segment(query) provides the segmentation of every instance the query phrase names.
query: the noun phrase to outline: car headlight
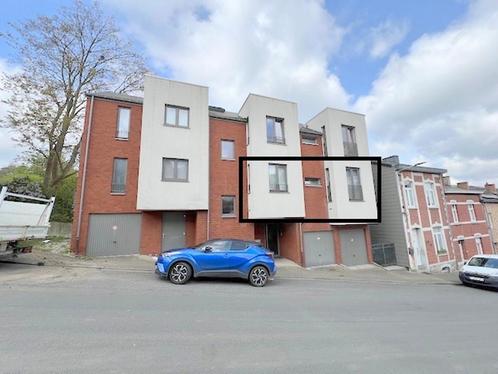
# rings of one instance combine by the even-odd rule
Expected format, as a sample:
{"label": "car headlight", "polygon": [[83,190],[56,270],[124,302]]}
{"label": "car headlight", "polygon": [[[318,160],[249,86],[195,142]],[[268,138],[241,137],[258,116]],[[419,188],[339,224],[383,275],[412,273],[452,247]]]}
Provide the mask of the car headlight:
{"label": "car headlight", "polygon": [[165,258],[170,256],[169,252],[164,252],[160,255]]}

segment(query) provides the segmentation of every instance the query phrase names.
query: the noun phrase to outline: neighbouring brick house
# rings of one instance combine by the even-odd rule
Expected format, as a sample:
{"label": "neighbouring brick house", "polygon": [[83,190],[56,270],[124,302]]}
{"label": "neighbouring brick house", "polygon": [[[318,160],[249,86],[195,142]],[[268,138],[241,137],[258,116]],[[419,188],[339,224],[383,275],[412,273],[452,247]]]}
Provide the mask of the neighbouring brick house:
{"label": "neighbouring brick house", "polygon": [[[303,126],[298,125],[297,103],[250,94],[237,114],[208,104],[208,87],[173,81],[146,75],[143,98],[106,92],[89,94],[86,108],[79,175],[76,193],[71,248],[79,255],[158,254],[162,249],[193,245],[209,239],[224,237],[258,240],[275,252],[300,264],[308,266],[338,263],[354,265],[372,262],[369,226],[365,224],[333,225],[325,223],[282,223],[279,218],[319,217],[324,218],[375,218],[377,213],[371,162],[356,161],[340,164],[321,161],[274,162],[248,161],[243,174],[243,192],[244,212],[238,212],[238,158],[242,156],[348,156],[369,155],[364,115],[328,108],[322,111]],[[239,215],[253,219],[266,219],[266,223],[239,223]]]}
{"label": "neighbouring brick house", "polygon": [[485,190],[481,196],[481,202],[484,208],[489,231],[491,240],[493,245],[494,253],[498,253],[498,193],[495,184],[487,183],[485,185]]}
{"label": "neighbouring brick house", "polygon": [[383,159],[382,170],[382,223],[371,226],[372,240],[374,247],[388,246],[394,248],[396,264],[417,271],[438,271],[444,269],[452,269],[456,267],[449,222],[445,204],[443,177],[446,170],[432,167],[412,166],[400,163],[397,155]]}
{"label": "neighbouring brick house", "polygon": [[[445,185],[445,191],[447,211],[450,221],[453,245],[455,249],[456,259],[460,264],[467,260],[474,255],[481,254],[490,254],[494,253],[493,245],[490,234],[485,210],[484,206],[481,202],[481,196],[486,192],[485,188],[471,186],[466,182],[460,182],[455,185]],[[444,180],[448,181],[449,178]]]}

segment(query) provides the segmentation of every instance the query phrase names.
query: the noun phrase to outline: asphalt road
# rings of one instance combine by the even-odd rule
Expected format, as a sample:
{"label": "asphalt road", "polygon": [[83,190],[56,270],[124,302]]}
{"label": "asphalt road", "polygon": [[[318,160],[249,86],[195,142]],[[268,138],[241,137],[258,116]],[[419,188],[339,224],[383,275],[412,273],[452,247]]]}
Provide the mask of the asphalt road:
{"label": "asphalt road", "polygon": [[0,283],[0,372],[7,373],[349,373],[498,373],[498,293],[452,285],[418,285],[283,279],[278,278],[266,288],[258,289],[238,281],[202,280],[179,286],[160,280],[152,273],[70,269],[66,270],[10,265],[22,276]]}

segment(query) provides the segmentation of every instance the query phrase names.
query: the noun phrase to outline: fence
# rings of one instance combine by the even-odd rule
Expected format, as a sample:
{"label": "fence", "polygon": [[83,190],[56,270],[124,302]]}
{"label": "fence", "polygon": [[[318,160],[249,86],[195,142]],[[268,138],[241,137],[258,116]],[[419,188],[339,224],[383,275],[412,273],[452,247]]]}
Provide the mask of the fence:
{"label": "fence", "polygon": [[372,247],[373,261],[378,264],[384,266],[388,266],[397,264],[395,252],[395,248],[394,243],[388,243],[386,244],[373,244]]}
{"label": "fence", "polygon": [[50,227],[48,231],[48,236],[53,236],[57,237],[70,238],[71,236],[71,223],[61,222],[50,222]]}

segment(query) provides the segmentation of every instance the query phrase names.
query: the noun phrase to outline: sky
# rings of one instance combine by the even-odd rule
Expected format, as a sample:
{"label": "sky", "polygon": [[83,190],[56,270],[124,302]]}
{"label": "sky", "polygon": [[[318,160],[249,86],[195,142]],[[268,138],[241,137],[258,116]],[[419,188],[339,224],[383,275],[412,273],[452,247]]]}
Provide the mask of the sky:
{"label": "sky", "polygon": [[[150,70],[157,75],[210,86],[210,103],[237,112],[249,92],[291,100],[298,103],[300,121],[305,122],[326,106],[365,113],[371,154],[386,157],[397,153],[404,163],[426,162],[428,166],[446,168],[453,181],[467,180],[478,185],[488,182],[498,183],[498,0],[369,0],[333,0],[329,1],[281,0],[267,1],[171,0],[167,1],[103,0],[104,11],[115,17],[124,35],[130,38],[146,59]],[[8,30],[8,22],[54,13],[65,1],[21,1],[3,0],[0,32]],[[0,133],[0,167],[12,163],[19,151],[4,128]],[[8,72],[23,68],[11,61],[13,51],[0,39],[0,71]],[[1,106],[0,117],[8,109]],[[8,94],[0,91],[0,98]]]}

